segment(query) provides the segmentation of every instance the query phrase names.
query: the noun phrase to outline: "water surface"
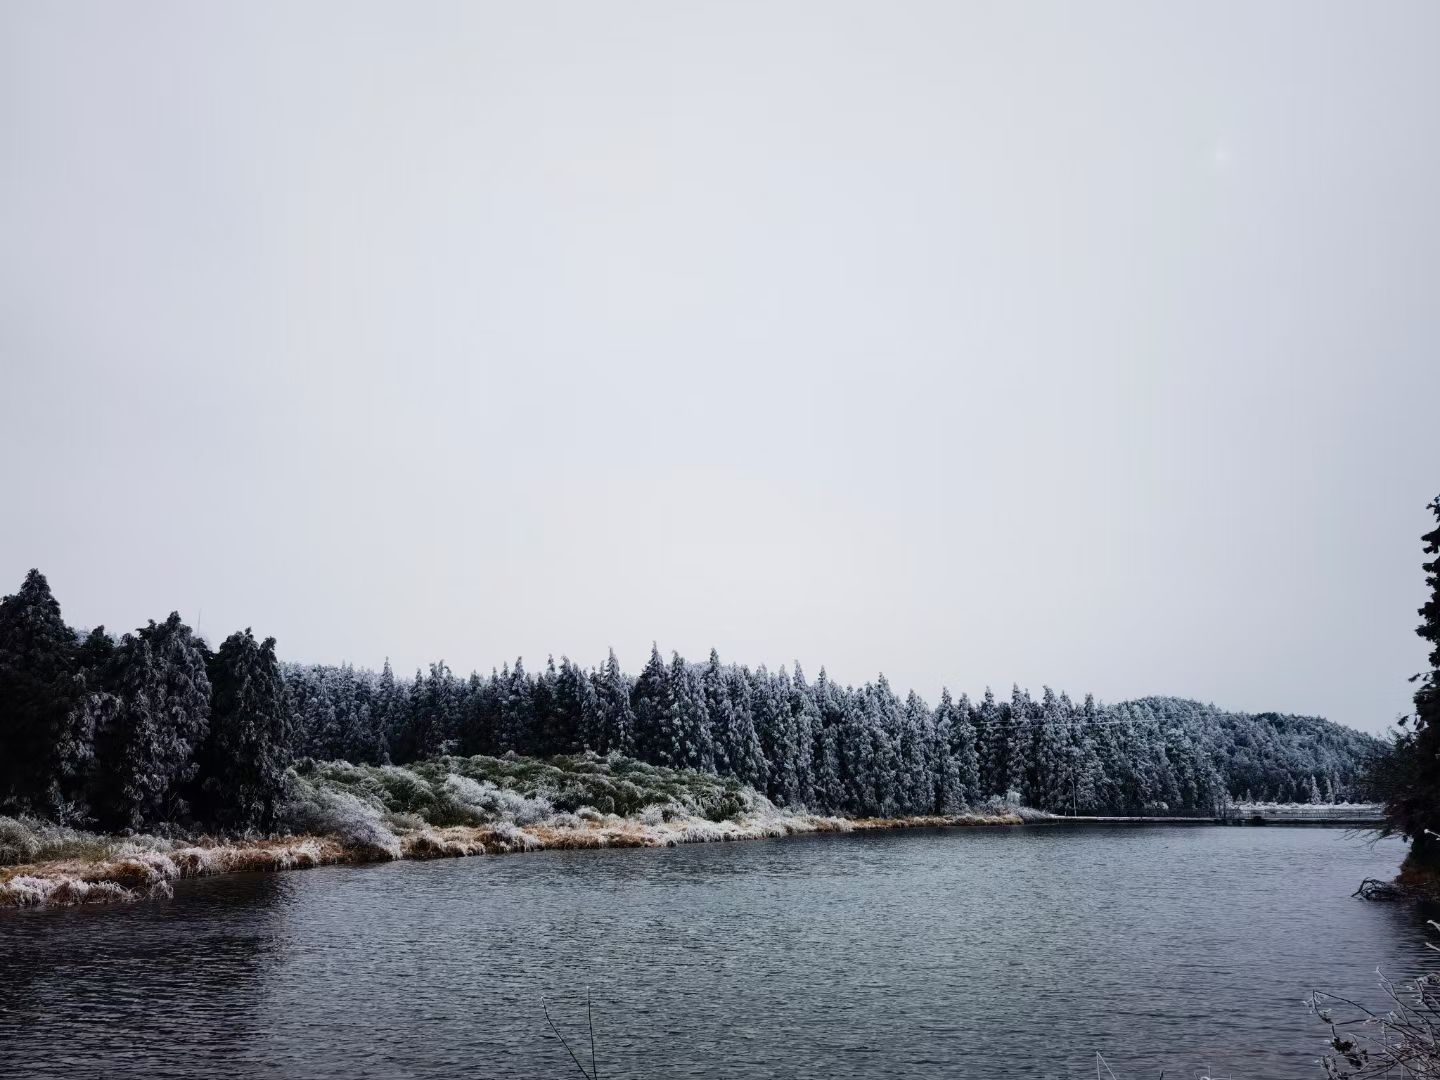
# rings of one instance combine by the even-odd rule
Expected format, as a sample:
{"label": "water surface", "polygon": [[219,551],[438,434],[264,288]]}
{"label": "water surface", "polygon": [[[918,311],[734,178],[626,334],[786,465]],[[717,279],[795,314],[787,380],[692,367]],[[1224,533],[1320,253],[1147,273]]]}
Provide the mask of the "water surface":
{"label": "water surface", "polygon": [[541,1015],[541,995],[589,1062],[584,1030],[584,988],[593,988],[600,1076],[669,1078],[1088,1077],[1101,1050],[1121,1078],[1215,1074],[1258,1080],[1317,1076],[1324,1031],[1302,1004],[1312,986],[1374,1000],[1375,967],[1400,977],[1431,963],[1421,912],[1349,898],[1363,876],[1392,877],[1404,850],[1394,840],[1370,845],[1339,829],[1121,826],[911,831],[643,851],[569,852],[235,876],[181,883],[173,900],[117,907],[0,913],[0,1062],[7,1076],[46,1078],[240,1076],[311,1078],[579,1077]]}

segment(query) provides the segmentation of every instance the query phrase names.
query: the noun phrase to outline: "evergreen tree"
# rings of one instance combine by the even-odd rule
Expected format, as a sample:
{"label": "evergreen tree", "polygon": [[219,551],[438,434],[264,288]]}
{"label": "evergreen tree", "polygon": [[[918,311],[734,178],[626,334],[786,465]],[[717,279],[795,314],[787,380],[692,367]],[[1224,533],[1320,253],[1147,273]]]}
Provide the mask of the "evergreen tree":
{"label": "evergreen tree", "polygon": [[371,672],[358,673],[348,665],[344,668],[344,702],[348,714],[344,729],[342,755],[345,760],[361,764],[382,765],[389,762],[385,714],[378,697],[376,677]]}
{"label": "evergreen tree", "polygon": [[768,767],[766,795],[779,805],[794,805],[798,802],[801,784],[797,769],[797,756],[793,742],[793,730],[788,681],[772,675],[762,666],[749,675],[754,723]]}
{"label": "evergreen tree", "polygon": [[[813,802],[814,777],[813,772],[814,733],[820,722],[819,712],[812,689],[806,682],[802,667],[798,660],[794,663],[794,675],[788,679],[788,698],[790,706],[789,738],[793,747],[793,765],[796,778],[796,787],[791,801],[791,805],[808,806]],[[785,681],[785,673],[782,668],[781,677]]]}
{"label": "evergreen tree", "polygon": [[666,682],[666,706],[661,740],[656,761],[661,764],[713,773],[715,769],[714,745],[706,703],[705,690],[700,676],[678,653],[674,653]]}
{"label": "evergreen tree", "polygon": [[531,680],[531,713],[533,725],[531,737],[523,753],[541,757],[548,757],[560,752],[558,745],[564,735],[562,728],[566,725],[558,718],[555,697],[559,674],[553,656],[548,656],[545,670]]}
{"label": "evergreen tree", "polygon": [[899,714],[900,727],[897,799],[903,812],[911,814],[929,814],[938,812],[936,778],[947,770],[945,764],[937,758],[938,745],[934,736],[934,720],[928,707],[918,693],[911,689]]}
{"label": "evergreen tree", "polygon": [[102,625],[91,630],[82,641],[77,652],[77,659],[87,678],[87,688],[97,690],[102,688],[104,673],[115,651],[116,643],[105,630]]}
{"label": "evergreen tree", "polygon": [[944,805],[951,807],[944,812],[957,812],[980,799],[978,759],[975,744],[975,734],[968,697],[962,694],[958,703],[952,701],[948,688],[943,690],[935,714],[937,738],[946,746],[948,763],[945,767],[945,786],[938,793],[946,798]]}
{"label": "evergreen tree", "polygon": [[984,799],[994,795],[1003,795],[1002,763],[997,760],[997,752],[1003,749],[1003,741],[1000,737],[1000,710],[992,689],[987,686],[979,704],[972,709],[972,726],[975,732],[979,782],[979,796]]}
{"label": "evergreen tree", "polygon": [[392,761],[394,752],[391,747],[405,726],[408,703],[403,693],[396,682],[390,660],[386,657],[380,674],[377,678],[374,697],[375,723],[378,730],[383,734],[385,745],[383,763]]}
{"label": "evergreen tree", "polygon": [[813,731],[812,770],[813,798],[817,809],[838,810],[846,805],[846,772],[842,743],[847,702],[844,690],[832,683],[823,666],[812,689],[818,715]]}
{"label": "evergreen tree", "polygon": [[612,648],[604,666],[593,678],[597,711],[597,738],[593,749],[602,754],[617,753],[625,756],[635,753],[635,737],[636,717],[631,705],[631,685],[622,671]]}
{"label": "evergreen tree", "polygon": [[402,764],[434,757],[450,751],[454,745],[455,732],[460,728],[459,709],[459,687],[444,660],[431,664],[428,676],[418,671],[409,689],[409,705],[404,724],[394,747],[395,760]]}
{"label": "evergreen tree", "polygon": [[291,758],[291,714],[272,636],[258,643],[249,628],[228,637],[209,661],[208,672],[212,696],[209,733],[200,756],[200,802],[209,821],[228,829],[273,829],[277,807],[283,795],[285,770]]}
{"label": "evergreen tree", "polygon": [[105,824],[133,830],[187,819],[189,808],[183,795],[197,774],[197,753],[208,734],[211,694],[205,652],[176,612],[163,623],[154,623],[123,639],[115,651],[109,683],[115,699],[96,734],[97,768],[96,816]]}
{"label": "evergreen tree", "polygon": [[562,662],[554,680],[547,736],[550,754],[574,754],[587,746],[586,734],[597,730],[598,704],[593,686],[588,675],[566,657]]}
{"label": "evergreen tree", "polygon": [[525,671],[522,660],[518,657],[513,669],[502,669],[498,690],[500,747],[502,752],[510,751],[522,755],[533,752],[536,731],[535,696],[531,680]]}
{"label": "evergreen tree", "polygon": [[1029,707],[1028,696],[1026,700],[1028,734],[1026,752],[1027,767],[1025,792],[1027,804],[1043,809],[1052,810],[1072,804],[1075,796],[1073,763],[1070,759],[1069,717],[1062,699],[1049,687],[1044,687],[1039,709]]}
{"label": "evergreen tree", "polygon": [[860,707],[857,717],[863,733],[864,743],[855,771],[860,798],[861,813],[867,816],[892,817],[898,813],[899,801],[898,703],[882,675],[876,684],[866,684],[860,695]]}
{"label": "evergreen tree", "polygon": [[660,756],[668,747],[668,739],[665,733],[667,700],[667,668],[658,651],[658,646],[652,643],[652,652],[645,667],[631,688],[631,706],[634,716],[634,731],[633,748],[636,756],[644,761],[657,762],[663,760]]}
{"label": "evergreen tree", "polygon": [[1074,730],[1076,763],[1075,770],[1074,811],[1084,813],[1094,813],[1114,806],[1113,787],[1108,778],[1107,763],[1113,759],[1100,711],[1092,694],[1087,694],[1080,708]]}
{"label": "evergreen tree", "polygon": [[41,572],[31,569],[18,591],[0,601],[0,807],[55,815],[79,798],[78,786],[89,750],[85,707],[86,682],[80,662],[75,634],[63,623],[60,608]]}
{"label": "evergreen tree", "polygon": [[1414,696],[1414,718],[1401,721],[1402,729],[1387,763],[1384,781],[1389,791],[1387,802],[1387,831],[1406,835],[1411,841],[1410,859],[1415,865],[1431,869],[1440,867],[1440,790],[1440,496],[1428,504],[1438,526],[1422,537],[1423,551],[1432,558],[1422,564],[1430,594],[1418,612],[1423,619],[1416,632],[1429,644],[1428,670],[1414,677],[1419,684]]}

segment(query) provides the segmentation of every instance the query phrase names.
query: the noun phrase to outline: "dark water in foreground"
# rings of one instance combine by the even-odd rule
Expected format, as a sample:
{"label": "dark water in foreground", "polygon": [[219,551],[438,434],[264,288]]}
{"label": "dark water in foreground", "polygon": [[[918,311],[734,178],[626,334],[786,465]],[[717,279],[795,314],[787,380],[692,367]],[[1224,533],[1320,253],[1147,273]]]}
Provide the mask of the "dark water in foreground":
{"label": "dark water in foreground", "polygon": [[593,986],[602,1078],[1087,1077],[1100,1049],[1121,1078],[1194,1077],[1201,1068],[1247,1080],[1315,1077],[1323,1033],[1301,1001],[1312,986],[1372,998],[1376,965],[1399,977],[1429,963],[1422,916],[1409,908],[1349,899],[1361,877],[1393,875],[1403,851],[1396,841],[1370,846],[1336,829],[1103,826],[902,832],[645,851],[555,853],[229,877],[182,883],[174,900],[100,909],[0,913],[0,1075],[20,1077],[579,1077],[546,1027],[539,1002],[545,994],[561,1027],[583,1043],[584,987]]}

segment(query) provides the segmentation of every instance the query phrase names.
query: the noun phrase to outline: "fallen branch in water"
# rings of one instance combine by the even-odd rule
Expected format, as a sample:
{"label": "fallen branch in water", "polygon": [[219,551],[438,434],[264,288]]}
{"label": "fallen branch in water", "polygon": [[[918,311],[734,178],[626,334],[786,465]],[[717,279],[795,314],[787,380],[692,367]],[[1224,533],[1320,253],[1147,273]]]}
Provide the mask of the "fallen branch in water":
{"label": "fallen branch in water", "polygon": [[1392,901],[1404,899],[1408,895],[1406,891],[1393,883],[1373,878],[1366,878],[1351,896],[1376,901]]}

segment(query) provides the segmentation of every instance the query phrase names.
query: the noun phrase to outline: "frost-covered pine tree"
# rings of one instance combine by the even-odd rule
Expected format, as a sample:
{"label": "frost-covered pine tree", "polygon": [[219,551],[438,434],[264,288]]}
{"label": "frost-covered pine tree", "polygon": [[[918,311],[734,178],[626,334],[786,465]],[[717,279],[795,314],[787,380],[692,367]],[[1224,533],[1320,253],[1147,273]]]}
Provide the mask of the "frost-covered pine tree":
{"label": "frost-covered pine tree", "polygon": [[524,752],[538,757],[548,757],[559,752],[558,743],[563,736],[559,729],[563,725],[557,716],[556,690],[559,674],[553,656],[547,657],[546,668],[531,680],[532,714],[535,722],[530,743]]}
{"label": "frost-covered pine tree", "polygon": [[1003,795],[1003,762],[1000,758],[1004,743],[1000,736],[1000,709],[992,689],[987,686],[981,700],[972,710],[972,726],[975,732],[979,782],[979,797],[985,799],[997,794]]}
{"label": "frost-covered pine tree", "polygon": [[536,721],[534,688],[521,659],[517,658],[514,668],[502,668],[499,681],[499,748],[501,752],[512,751],[517,754],[531,754],[534,745]]}
{"label": "frost-covered pine tree", "polygon": [[422,760],[447,752],[453,745],[455,733],[459,726],[459,686],[448,666],[442,660],[431,664],[427,675],[417,671],[409,690],[409,706],[405,723],[394,748],[396,762],[403,763]]}
{"label": "frost-covered pine tree", "polygon": [[1033,714],[1038,710],[1027,689],[1022,691],[1017,684],[1012,684],[1012,694],[1008,707],[1001,710],[998,737],[1001,747],[997,753],[1000,763],[1000,774],[997,778],[1005,784],[1004,794],[1023,793],[1029,768],[1028,755]]}
{"label": "frost-covered pine tree", "polygon": [[934,714],[935,736],[939,746],[936,752],[939,763],[935,776],[936,808],[941,813],[957,813],[978,799],[978,765],[974,744],[974,732],[969,715],[970,711],[968,699],[963,695],[958,703],[953,702],[948,688],[943,688]]}
{"label": "frost-covered pine tree", "polygon": [[135,829],[184,820],[190,811],[184,796],[197,771],[197,753],[208,733],[211,694],[205,652],[176,612],[163,623],[151,623],[136,634],[125,636],[114,653],[111,689],[116,702],[104,717],[104,727],[96,733],[97,759],[96,817],[111,827]]}
{"label": "frost-covered pine tree", "polygon": [[700,675],[707,714],[709,718],[713,740],[715,772],[723,776],[735,776],[735,766],[733,760],[736,755],[732,740],[735,705],[731,698],[727,677],[727,670],[722,664],[717,650],[712,647],[708,660]]}
{"label": "frost-covered pine tree", "polygon": [[612,648],[604,665],[592,678],[596,698],[598,733],[594,749],[601,754],[616,753],[627,756],[635,753],[635,716],[631,703],[631,682],[622,671]]}
{"label": "frost-covered pine tree", "polygon": [[710,773],[715,771],[714,743],[706,702],[705,690],[700,674],[677,653],[673,655],[666,682],[666,708],[658,763]]}
{"label": "frost-covered pine tree", "polygon": [[594,750],[596,745],[587,742],[587,734],[593,739],[597,727],[598,708],[592,684],[587,674],[567,657],[563,657],[554,682],[546,736],[547,754],[574,754],[589,745]]}
{"label": "frost-covered pine tree", "polygon": [[405,717],[408,710],[408,703],[395,678],[390,661],[387,656],[375,682],[374,699],[375,723],[378,730],[382,733],[385,745],[385,762],[392,760],[394,751],[392,747],[405,723]]}
{"label": "frost-covered pine tree", "polygon": [[750,674],[752,706],[755,726],[768,765],[766,794],[779,805],[796,805],[800,799],[801,782],[797,769],[797,755],[794,743],[788,679],[772,675],[763,665]]}
{"label": "frost-covered pine tree", "polygon": [[344,748],[334,702],[331,697],[331,680],[328,676],[331,670],[320,666],[295,666],[287,669],[285,673],[292,697],[297,729],[301,736],[299,743],[302,755],[320,760],[331,760],[343,757]]}
{"label": "frost-covered pine tree", "polygon": [[1111,788],[1106,775],[1107,747],[1105,729],[1102,723],[1100,710],[1091,694],[1087,694],[1076,714],[1072,734],[1074,740],[1075,778],[1074,805],[1080,813],[1094,813],[1112,806]]}
{"label": "frost-covered pine tree", "polygon": [[457,751],[463,755],[498,754],[500,705],[500,676],[493,668],[491,674],[487,679],[472,671],[466,682],[458,708],[459,718],[459,731],[457,737]]}
{"label": "frost-covered pine tree", "polygon": [[17,592],[0,600],[0,806],[49,815],[79,798],[78,786],[89,749],[85,704],[87,688],[74,633],[66,626],[44,575],[32,568]]}
{"label": "frost-covered pine tree", "polygon": [[276,654],[274,637],[257,642],[249,628],[228,637],[208,662],[211,691],[211,711],[208,736],[200,753],[200,793],[198,801],[205,819],[229,830],[272,829],[284,790],[284,775],[292,754],[291,711]]}
{"label": "frost-covered pine tree", "polygon": [[813,688],[813,696],[818,714],[813,731],[812,770],[812,808],[824,812],[837,812],[846,805],[845,766],[842,750],[842,741],[847,703],[845,690],[831,682],[826,671],[822,666]]}
{"label": "frost-covered pine tree", "polygon": [[769,765],[764,755],[755,723],[752,701],[752,684],[744,669],[731,666],[726,669],[726,691],[730,704],[728,741],[730,746],[732,776],[758,791],[764,792],[767,787]]}
{"label": "frost-covered pine tree", "polygon": [[869,743],[856,769],[864,807],[861,812],[868,816],[893,817],[899,812],[901,789],[899,770],[899,705],[883,675],[873,684],[867,684],[860,693],[861,703],[859,717]]}
{"label": "frost-covered pine tree", "polygon": [[347,698],[354,712],[345,725],[345,759],[353,762],[374,765],[383,765],[389,763],[387,729],[384,710],[379,698],[377,677],[369,671],[359,673],[347,666],[350,690]]}
{"label": "frost-covered pine tree", "polygon": [[[806,681],[800,661],[794,662],[794,671],[788,682],[788,696],[791,714],[788,736],[794,748],[793,754],[797,785],[793,804],[808,807],[813,801],[814,778],[813,771],[814,733],[820,722],[819,710],[812,689]],[[783,668],[780,677],[786,678]]]}
{"label": "frost-covered pine tree", "polygon": [[652,642],[652,651],[645,667],[632,686],[631,705],[634,716],[634,754],[641,759],[653,762],[662,761],[660,755],[668,750],[668,739],[665,733],[667,701],[667,668],[658,651],[658,645]]}
{"label": "frost-covered pine tree", "polygon": [[903,812],[911,814],[929,814],[937,811],[936,776],[946,768],[936,757],[939,748],[934,736],[934,721],[929,708],[917,692],[911,689],[899,714],[900,728],[900,760],[898,782],[898,801]]}
{"label": "frost-covered pine tree", "polygon": [[1026,755],[1027,765],[1024,793],[1027,804],[1049,810],[1073,805],[1076,794],[1070,751],[1069,717],[1062,699],[1048,686],[1043,688],[1042,699],[1037,708],[1029,703],[1027,694],[1023,706],[1026,710]]}

